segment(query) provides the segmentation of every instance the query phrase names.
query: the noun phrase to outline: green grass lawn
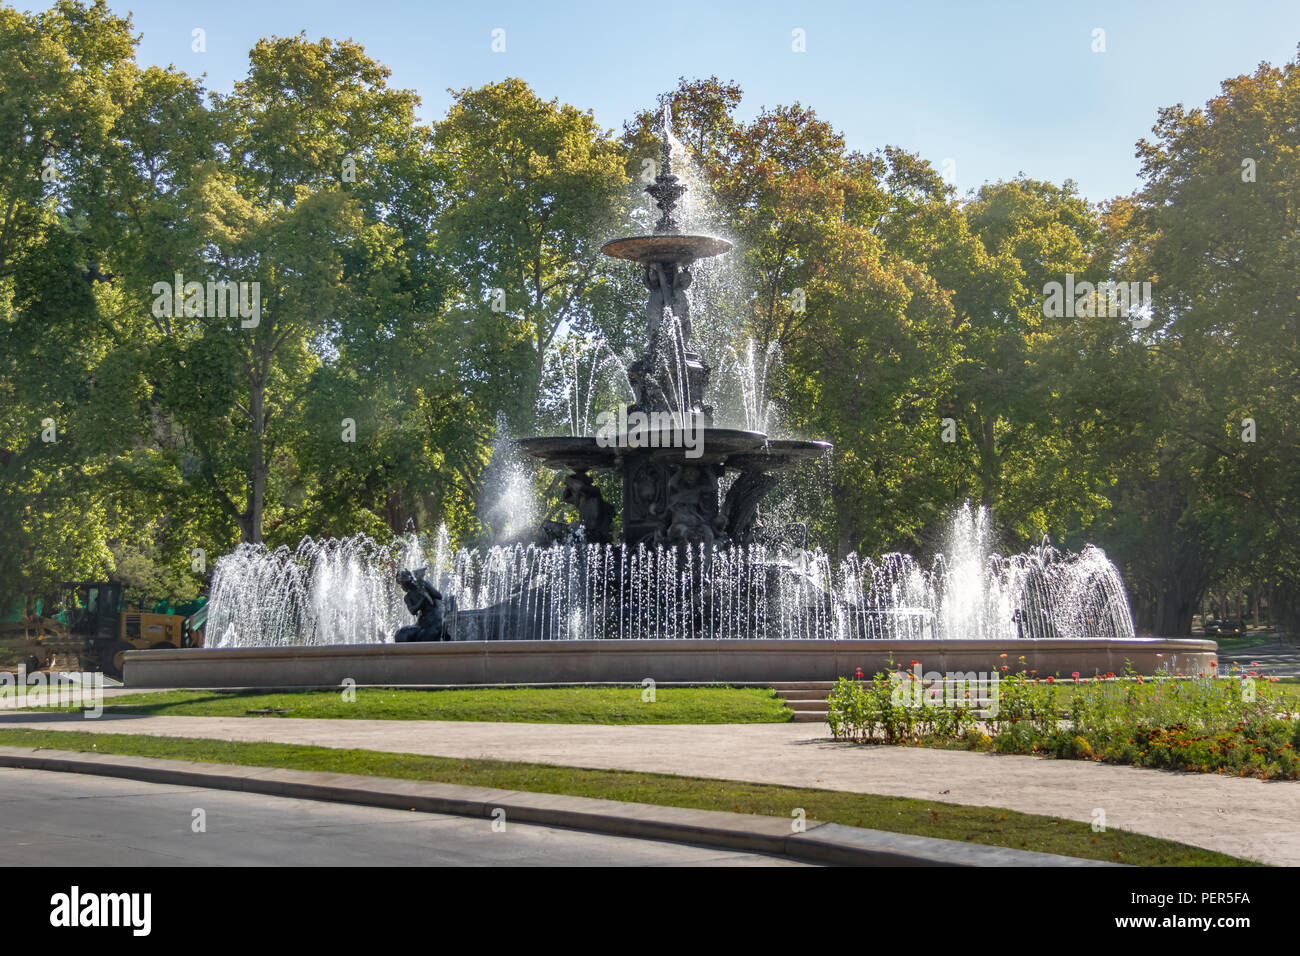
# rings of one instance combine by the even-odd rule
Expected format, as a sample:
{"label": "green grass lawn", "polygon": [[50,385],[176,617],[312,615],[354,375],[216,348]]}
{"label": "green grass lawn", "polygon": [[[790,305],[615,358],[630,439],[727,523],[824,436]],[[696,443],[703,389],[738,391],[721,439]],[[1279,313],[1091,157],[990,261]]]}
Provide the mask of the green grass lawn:
{"label": "green grass lawn", "polygon": [[[342,691],[308,691],[265,693],[241,693],[198,690],[184,690],[126,695],[105,699],[105,713],[186,716],[281,716],[301,718],[377,719],[416,719],[563,723],[568,724],[691,724],[787,722],[794,714],[771,689],[722,687],[656,688],[654,702],[643,701],[641,687],[570,687],[566,688],[506,688],[429,690],[355,689],[355,701],[345,701]],[[248,711],[272,711],[265,715],[250,715]]]}
{"label": "green grass lawn", "polygon": [[896,832],[1146,866],[1229,866],[1258,865],[1227,855],[1174,842],[1113,829],[1097,834],[1085,823],[994,808],[973,807],[915,799],[669,775],[477,759],[464,759],[295,745],[133,735],[13,729],[0,729],[0,745],[120,754],[265,767],[349,773],[672,806],[765,815],[791,820],[794,809],[802,807],[809,819]]}
{"label": "green grass lawn", "polygon": [[[6,682],[0,690],[4,697],[9,698],[10,706],[18,706],[13,703],[17,698],[30,696],[34,699],[42,700],[47,697],[57,698],[61,694],[67,699],[79,699],[82,689],[88,695],[92,689],[90,684],[77,684],[70,681],[64,682],[57,681],[52,684],[28,685],[15,682],[10,683]],[[42,673],[41,677],[48,681],[49,675]]]}
{"label": "green grass lawn", "polygon": [[1228,655],[1247,649],[1276,649],[1278,641],[1277,635],[1273,632],[1255,632],[1236,637],[1226,636],[1221,637],[1198,635],[1191,635],[1197,639],[1213,640],[1217,643],[1221,657],[1230,659]]}

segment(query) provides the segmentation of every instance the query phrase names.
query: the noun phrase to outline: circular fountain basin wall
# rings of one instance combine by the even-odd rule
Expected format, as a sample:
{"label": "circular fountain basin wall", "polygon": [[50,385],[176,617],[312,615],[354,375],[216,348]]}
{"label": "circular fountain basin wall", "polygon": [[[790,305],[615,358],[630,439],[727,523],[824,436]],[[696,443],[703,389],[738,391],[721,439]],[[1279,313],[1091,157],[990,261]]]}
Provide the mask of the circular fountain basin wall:
{"label": "circular fountain basin wall", "polygon": [[758,683],[825,680],[854,675],[859,667],[867,676],[894,666],[909,669],[916,660],[921,672],[999,673],[1002,666],[1035,670],[1038,676],[1065,679],[1123,673],[1127,666],[1141,675],[1213,673],[1218,649],[1214,641],[1149,638],[1075,639],[955,640],[726,640],[715,639],[540,641],[460,641],[424,644],[376,644],[133,651],[125,655],[124,683],[131,688],[181,687],[268,688],[337,687],[348,679],[360,685],[423,686],[608,682],[638,684],[648,677],[659,683]]}

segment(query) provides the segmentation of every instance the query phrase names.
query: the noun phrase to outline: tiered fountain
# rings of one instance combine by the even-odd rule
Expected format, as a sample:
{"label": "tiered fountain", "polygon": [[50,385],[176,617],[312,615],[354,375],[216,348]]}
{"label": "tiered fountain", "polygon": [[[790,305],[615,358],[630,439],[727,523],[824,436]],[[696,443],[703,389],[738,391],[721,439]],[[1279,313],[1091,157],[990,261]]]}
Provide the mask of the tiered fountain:
{"label": "tiered fountain", "polygon": [[[823,680],[916,659],[925,670],[990,672],[1021,657],[1041,675],[1119,672],[1129,663],[1140,673],[1206,671],[1215,653],[1214,642],[1136,639],[1123,586],[1113,565],[1095,547],[1065,556],[1046,544],[1010,558],[994,553],[987,510],[965,507],[955,514],[946,549],[927,570],[908,555],[831,559],[760,523],[760,502],[784,471],[831,450],[826,442],[773,439],[760,432],[716,427],[705,399],[711,368],[692,348],[691,266],[732,248],[725,239],[682,232],[675,213],[686,189],[672,171],[669,118],[665,108],[660,170],[647,190],[661,212],[652,234],[617,239],[603,246],[605,255],[637,264],[647,288],[647,351],[627,368],[634,399],[617,434],[525,438],[515,450],[560,473],[575,522],[546,522],[534,535],[483,550],[454,549],[442,531],[435,541],[410,535],[383,546],[364,536],[319,542],[305,538],[295,551],[244,545],[218,562],[213,581],[205,649],[129,652],[125,661],[130,686],[333,686],[344,680],[387,685],[587,681],[730,681]],[[613,472],[621,485],[621,510],[606,502],[591,476]]]}
{"label": "tiered fountain", "polygon": [[[649,292],[646,314],[648,348],[628,369],[628,377],[637,398],[627,416],[647,422],[649,426],[605,440],[590,436],[527,438],[517,443],[522,451],[567,474],[571,497],[599,495],[586,476],[592,471],[613,470],[622,476],[622,543],[629,548],[641,544],[701,545],[748,544],[753,540],[761,498],[775,484],[778,474],[809,458],[829,453],[828,442],[772,439],[763,433],[713,427],[713,408],[704,402],[711,369],[691,347],[692,318],[690,292],[693,262],[729,252],[732,243],[718,237],[682,234],[674,211],[687,190],[672,171],[670,117],[665,106],[659,171],[646,190],[661,211],[653,234],[616,239],[602,246],[604,255],[638,264]],[[593,521],[584,529],[587,541],[608,541],[611,530],[604,522]],[[728,470],[736,473],[724,498],[719,493],[720,484]],[[587,507],[592,516],[613,513],[596,505]],[[692,447],[686,447],[685,434],[693,436]]]}

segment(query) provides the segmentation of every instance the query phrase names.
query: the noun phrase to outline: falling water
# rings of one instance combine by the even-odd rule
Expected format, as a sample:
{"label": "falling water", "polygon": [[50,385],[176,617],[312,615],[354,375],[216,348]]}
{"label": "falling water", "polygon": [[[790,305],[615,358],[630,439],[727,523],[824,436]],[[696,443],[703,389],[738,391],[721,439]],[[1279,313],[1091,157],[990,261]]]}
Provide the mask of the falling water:
{"label": "falling water", "polygon": [[635,401],[635,394],[629,381],[626,363],[613,353],[604,339],[597,336],[568,335],[546,354],[544,383],[538,398],[537,419],[544,429],[548,425],[566,430],[570,436],[593,435],[599,427],[598,415]]}
{"label": "falling water", "polygon": [[455,605],[451,615],[458,639],[583,639],[713,638],[884,639],[1124,638],[1135,635],[1127,599],[1117,571],[1101,550],[1088,546],[1078,553],[1062,553],[1046,543],[1010,557],[993,553],[988,511],[967,506],[957,512],[948,529],[946,552],[925,569],[910,555],[890,554],[874,560],[854,554],[836,564],[822,551],[759,545],[687,549],[573,543],[542,548],[530,544],[454,550],[443,528],[433,538],[409,535],[382,546],[365,536],[318,542],[307,538],[295,549],[243,545],[217,562],[208,627],[213,646],[380,643],[409,622],[394,572],[428,566],[430,577]]}
{"label": "falling water", "polygon": [[539,515],[539,502],[533,486],[532,471],[510,440],[509,430],[503,415],[497,414],[492,461],[485,473],[483,483],[484,491],[478,514],[497,540],[508,540],[528,532],[536,525]]}
{"label": "falling water", "polygon": [[741,350],[727,347],[718,371],[718,382],[715,391],[717,406],[716,420],[721,424],[774,435],[781,430],[776,406],[770,385],[776,378],[775,373],[781,362],[780,346],[774,340],[764,349],[751,338]]}

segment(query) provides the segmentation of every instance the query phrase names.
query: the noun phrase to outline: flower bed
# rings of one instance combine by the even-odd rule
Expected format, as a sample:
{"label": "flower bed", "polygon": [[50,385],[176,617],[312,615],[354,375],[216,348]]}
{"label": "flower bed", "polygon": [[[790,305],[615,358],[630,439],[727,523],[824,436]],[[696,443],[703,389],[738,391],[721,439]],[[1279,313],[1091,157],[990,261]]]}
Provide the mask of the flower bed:
{"label": "flower bed", "polygon": [[889,670],[870,677],[840,678],[828,698],[828,719],[834,737],[861,743],[928,745],[1020,754],[1038,754],[1198,772],[1219,772],[1270,779],[1300,778],[1300,728],[1293,700],[1281,693],[1275,681],[1249,672],[1181,678],[1109,674],[1093,678],[1040,678],[1022,666],[1017,672],[1005,667],[974,691],[965,680],[928,680],[917,671]]}

